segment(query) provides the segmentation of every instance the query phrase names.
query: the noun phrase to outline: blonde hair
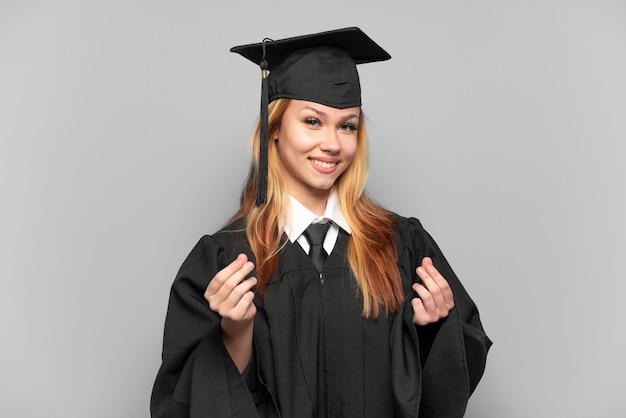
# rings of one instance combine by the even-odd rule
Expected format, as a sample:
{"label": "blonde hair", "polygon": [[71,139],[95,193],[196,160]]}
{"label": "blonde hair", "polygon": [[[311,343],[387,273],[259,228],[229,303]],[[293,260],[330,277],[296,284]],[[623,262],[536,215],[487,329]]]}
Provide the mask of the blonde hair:
{"label": "blonde hair", "polygon": [[[397,230],[397,224],[393,214],[382,208],[366,196],[364,192],[368,171],[368,146],[364,118],[362,114],[357,131],[357,149],[352,163],[337,180],[334,187],[338,194],[340,207],[351,229],[347,255],[349,263],[363,298],[363,308],[362,313],[364,317],[379,317],[382,305],[385,314],[396,312],[403,298],[403,292],[400,275],[396,265],[397,251],[394,237]],[[255,207],[255,199],[259,161],[260,124],[257,122],[250,140],[252,156],[252,165],[241,196],[241,205],[232,220],[245,219],[247,239],[256,259],[259,293],[263,293],[278,262],[279,252],[286,243],[280,240],[284,231],[277,221],[284,218],[288,192],[282,177],[279,157],[274,139],[280,127],[282,117],[291,100],[279,99],[270,104],[268,111],[268,174],[266,203],[259,207]]]}

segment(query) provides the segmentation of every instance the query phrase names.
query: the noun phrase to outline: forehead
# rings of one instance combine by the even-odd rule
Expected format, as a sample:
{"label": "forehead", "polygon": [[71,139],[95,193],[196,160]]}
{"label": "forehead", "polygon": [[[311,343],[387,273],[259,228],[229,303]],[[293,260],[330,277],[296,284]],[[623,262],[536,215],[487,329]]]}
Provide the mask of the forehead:
{"label": "forehead", "polygon": [[361,113],[360,107],[338,108],[324,105],[314,102],[299,100],[291,100],[287,108],[287,111],[298,112],[310,112],[329,117],[341,117],[352,116],[359,117]]}

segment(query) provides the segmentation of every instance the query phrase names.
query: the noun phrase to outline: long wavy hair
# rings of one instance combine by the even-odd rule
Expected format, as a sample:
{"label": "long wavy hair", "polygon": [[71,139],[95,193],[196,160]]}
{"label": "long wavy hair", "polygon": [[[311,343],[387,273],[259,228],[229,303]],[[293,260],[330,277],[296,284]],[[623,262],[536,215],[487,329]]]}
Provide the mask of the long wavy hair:
{"label": "long wavy hair", "polygon": [[[387,314],[397,311],[403,298],[401,279],[396,263],[397,253],[394,235],[398,227],[393,214],[373,202],[364,192],[368,171],[368,147],[364,118],[362,114],[357,131],[357,149],[352,163],[337,180],[334,186],[339,198],[339,203],[345,218],[351,229],[351,236],[348,246],[348,260],[363,298],[363,316],[378,318],[382,313]],[[279,219],[284,219],[288,197],[286,185],[281,175],[281,166],[275,140],[283,115],[289,103],[290,99],[278,99],[270,104],[268,111],[268,174],[266,203],[258,208],[255,204],[259,158],[260,122],[256,124],[250,140],[252,164],[242,192],[240,206],[231,221],[245,219],[247,239],[256,260],[258,291],[262,296],[278,261],[278,256],[286,241],[282,239],[284,226],[279,224]]]}

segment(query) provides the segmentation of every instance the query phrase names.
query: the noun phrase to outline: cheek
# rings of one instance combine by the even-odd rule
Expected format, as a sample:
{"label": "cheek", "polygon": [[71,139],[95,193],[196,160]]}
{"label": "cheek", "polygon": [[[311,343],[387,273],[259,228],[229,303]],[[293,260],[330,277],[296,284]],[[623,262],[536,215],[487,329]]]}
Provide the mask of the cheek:
{"label": "cheek", "polygon": [[298,141],[293,141],[294,137],[288,132],[283,132],[276,143],[276,148],[279,162],[284,169],[292,170],[299,166],[302,162],[301,160],[304,153],[302,146]]}
{"label": "cheek", "polygon": [[307,149],[307,138],[306,133],[296,128],[287,126],[287,127],[281,129],[276,136],[278,139],[278,144],[280,144],[280,148],[282,147],[284,152],[301,152]]}
{"label": "cheek", "polygon": [[347,159],[352,160],[356,154],[357,150],[357,139],[355,138],[351,139],[345,143],[343,148],[345,157]]}

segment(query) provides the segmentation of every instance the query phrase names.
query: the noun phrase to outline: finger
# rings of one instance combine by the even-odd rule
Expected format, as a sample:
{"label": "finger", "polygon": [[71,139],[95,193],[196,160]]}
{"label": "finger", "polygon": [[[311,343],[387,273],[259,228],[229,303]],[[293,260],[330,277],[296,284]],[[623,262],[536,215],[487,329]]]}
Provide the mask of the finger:
{"label": "finger", "polygon": [[[253,302],[255,295],[253,291],[250,288],[256,284],[256,278],[250,278],[235,289],[231,294],[232,299],[230,299],[225,304],[224,315],[234,320],[245,320],[250,319],[256,315],[256,307]],[[233,296],[240,293],[240,297],[237,299]],[[231,301],[236,303],[229,307]],[[247,286],[249,281],[252,286]],[[226,309],[227,305],[229,309]]]}
{"label": "finger", "polygon": [[447,304],[443,294],[437,282],[426,269],[422,265],[416,269],[417,273],[422,280],[422,284],[430,293],[433,299],[436,306],[441,307],[445,307]]}
{"label": "finger", "polygon": [[243,310],[243,313],[240,318],[244,320],[253,317],[256,313],[256,307],[254,303],[254,299],[255,295],[253,291],[247,291],[242,297],[239,302],[237,306]]}
{"label": "finger", "polygon": [[419,283],[414,283],[413,288],[416,292],[422,301],[425,310],[428,315],[430,322],[435,322],[443,318],[447,317],[451,308],[441,301],[441,299],[437,299],[428,289]]}
{"label": "finger", "polygon": [[427,257],[425,260],[428,259],[425,266],[426,270],[430,276],[437,284],[441,292],[447,306],[451,309],[454,305],[454,299],[452,291],[448,282],[434,266],[431,259]]}
{"label": "finger", "polygon": [[422,259],[422,266],[426,268],[428,266],[433,266],[432,258],[431,258],[427,256]]}
{"label": "finger", "polygon": [[453,294],[448,282],[434,266],[430,257],[424,257],[422,265],[428,275],[436,284],[439,288],[444,301],[446,305],[451,309],[454,305],[454,301]]}
{"label": "finger", "polygon": [[248,261],[245,255],[241,254],[234,261],[219,272],[216,275],[210,282],[205,292],[204,296],[214,310],[227,298],[235,287],[253,270],[254,266],[252,262]]}
{"label": "finger", "polygon": [[250,293],[254,298],[254,292],[252,292],[252,288],[257,284],[257,278],[252,277],[238,284],[228,295],[224,300],[223,305],[228,308],[233,309],[237,306],[244,297],[249,297]]}
{"label": "finger", "polygon": [[227,279],[244,265],[247,260],[246,254],[239,254],[237,258],[224,268],[217,273],[211,280],[208,286],[207,285],[207,290],[213,290],[213,293],[219,289]]}
{"label": "finger", "polygon": [[254,292],[251,291],[251,288],[256,285],[256,278],[250,278],[234,288],[226,297],[214,296],[209,299],[209,307],[223,317],[235,320],[241,320],[245,311],[247,310],[252,303],[254,296]]}
{"label": "finger", "polygon": [[236,259],[232,261],[232,262],[217,273],[215,277],[220,282],[224,282],[243,267],[248,260],[246,255],[242,253],[238,255]]}
{"label": "finger", "polygon": [[207,287],[207,292],[213,295],[217,295],[221,293],[224,298],[231,292],[234,287],[244,279],[246,275],[250,273],[254,267],[253,263],[247,260],[247,256],[244,254],[240,254],[234,261],[216,274]]}
{"label": "finger", "polygon": [[437,307],[434,299],[431,293],[426,287],[418,283],[413,284],[413,288],[417,294],[426,312],[430,313],[436,311]]}
{"label": "finger", "polygon": [[431,323],[430,315],[427,312],[423,304],[423,301],[419,298],[413,298],[411,302],[413,309],[414,314],[413,318],[413,322],[417,325],[426,325]]}

